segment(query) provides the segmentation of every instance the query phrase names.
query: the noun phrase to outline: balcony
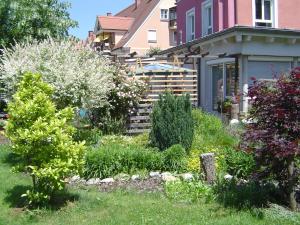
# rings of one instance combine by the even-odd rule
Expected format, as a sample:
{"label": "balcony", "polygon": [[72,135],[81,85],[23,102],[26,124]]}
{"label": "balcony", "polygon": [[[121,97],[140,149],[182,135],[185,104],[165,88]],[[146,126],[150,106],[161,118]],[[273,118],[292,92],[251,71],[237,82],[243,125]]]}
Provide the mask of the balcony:
{"label": "balcony", "polygon": [[170,20],[169,23],[169,28],[172,30],[176,30],[177,28],[177,23],[176,19],[174,20]]}
{"label": "balcony", "polygon": [[170,8],[169,11],[169,28],[172,30],[176,30],[177,28],[177,23],[176,19],[177,21],[176,7],[172,7],[174,8]]}

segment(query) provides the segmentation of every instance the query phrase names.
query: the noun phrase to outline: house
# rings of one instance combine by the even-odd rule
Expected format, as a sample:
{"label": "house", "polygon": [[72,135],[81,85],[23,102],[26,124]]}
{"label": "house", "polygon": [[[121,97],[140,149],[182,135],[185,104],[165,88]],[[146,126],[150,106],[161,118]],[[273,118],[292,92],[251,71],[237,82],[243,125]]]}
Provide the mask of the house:
{"label": "house", "polygon": [[176,45],[176,27],[170,26],[169,19],[173,15],[169,13],[169,8],[175,7],[175,0],[135,0],[135,2],[120,12],[114,15],[110,13],[104,16],[97,16],[94,31],[96,38],[94,41],[94,45],[98,50],[106,52],[113,55],[145,55],[152,48],[166,49]]}
{"label": "house", "polygon": [[177,14],[177,36],[179,45],[158,53],[170,57],[174,55],[183,58],[185,63],[196,67],[198,71],[198,105],[208,111],[217,113],[227,99],[240,95],[240,111],[246,114],[248,110],[248,99],[247,95],[248,89],[252,84],[251,76],[260,79],[272,79],[300,64],[300,22],[298,14],[300,10],[300,0],[177,0],[176,10]]}

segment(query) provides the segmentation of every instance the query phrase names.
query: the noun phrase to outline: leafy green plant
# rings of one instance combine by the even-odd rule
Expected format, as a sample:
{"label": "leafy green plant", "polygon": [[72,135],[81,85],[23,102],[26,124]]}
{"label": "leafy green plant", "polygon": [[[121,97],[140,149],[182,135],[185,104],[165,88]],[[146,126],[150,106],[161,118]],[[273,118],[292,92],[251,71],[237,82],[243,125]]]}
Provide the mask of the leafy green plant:
{"label": "leafy green plant", "polygon": [[234,148],[238,143],[238,137],[235,137],[230,134],[222,123],[221,119],[211,114],[204,112],[199,109],[193,109],[192,113],[194,124],[194,136],[189,157],[188,158],[188,168],[190,171],[199,172],[199,154],[211,152],[215,153],[216,157],[217,168],[219,172],[226,171],[226,166],[224,163],[224,158],[223,149],[230,148]]}
{"label": "leafy green plant", "polygon": [[78,142],[82,142],[85,141],[86,145],[95,145],[99,143],[101,135],[101,131],[99,129],[95,128],[91,129],[92,128],[77,128],[75,134],[74,132],[73,137],[74,141]]}
{"label": "leafy green plant", "polygon": [[217,198],[216,199],[226,207],[233,207],[239,209],[247,209],[257,207],[263,207],[267,206],[271,202],[275,202],[280,203],[280,194],[278,190],[274,184],[270,183],[261,183],[250,181],[251,182],[242,183],[237,179],[233,179],[229,181],[222,178],[218,180],[217,184],[214,187],[214,192]]}
{"label": "leafy green plant", "polygon": [[224,148],[222,152],[226,172],[238,178],[248,178],[254,172],[255,168],[255,162],[253,154],[248,153],[241,151],[236,150],[232,148]]}
{"label": "leafy green plant", "polygon": [[132,173],[136,171],[145,169],[150,170],[162,170],[164,167],[164,158],[162,153],[153,149],[146,149],[136,146],[126,146],[114,143],[111,144],[103,145],[98,148],[90,150],[87,155],[86,160],[84,176],[89,178],[93,177],[106,178],[112,176],[114,176],[120,173]]}
{"label": "leafy green plant", "polygon": [[177,144],[172,146],[163,152],[164,158],[164,166],[165,170],[175,171],[180,172],[181,172],[187,169],[186,153],[185,149],[180,145]]}
{"label": "leafy green plant", "polygon": [[84,154],[85,148],[84,143],[77,143],[72,140],[74,129],[70,124],[73,117],[73,109],[67,108],[57,112],[55,105],[51,99],[53,91],[52,87],[42,81],[41,75],[29,73],[25,73],[16,93],[8,106],[9,117],[6,129],[6,134],[13,144],[13,152],[22,157],[23,161],[18,165],[23,167],[23,170],[27,172],[31,175],[33,184],[33,189],[26,192],[23,196],[27,198],[30,205],[47,203],[56,191],[63,189],[65,185],[64,178],[74,173],[80,172],[84,163]]}
{"label": "leafy green plant", "polygon": [[213,189],[200,181],[186,182],[188,181],[177,181],[173,182],[166,182],[165,185],[165,192],[168,198],[178,201],[194,202],[199,201],[209,202],[213,200],[215,198],[214,196]]}
{"label": "leafy green plant", "polygon": [[150,140],[153,146],[157,147],[161,150],[164,150],[176,144],[181,144],[185,148],[187,152],[189,151],[191,146],[194,134],[194,130],[192,114],[192,108],[189,95],[181,96],[180,97],[172,95],[172,94],[168,92],[160,96],[159,100],[155,103],[151,119],[152,128],[150,134]]}
{"label": "leafy green plant", "polygon": [[132,173],[143,170],[154,171],[159,171],[182,172],[186,170],[186,154],[184,149],[179,145],[172,146],[164,152],[161,152],[154,148],[146,148],[140,145],[134,144],[130,144],[129,140],[124,139],[122,136],[109,136],[103,138],[101,146],[90,150],[87,154],[85,168],[85,176],[89,178],[94,177],[106,178],[107,177],[114,176],[120,173]]}

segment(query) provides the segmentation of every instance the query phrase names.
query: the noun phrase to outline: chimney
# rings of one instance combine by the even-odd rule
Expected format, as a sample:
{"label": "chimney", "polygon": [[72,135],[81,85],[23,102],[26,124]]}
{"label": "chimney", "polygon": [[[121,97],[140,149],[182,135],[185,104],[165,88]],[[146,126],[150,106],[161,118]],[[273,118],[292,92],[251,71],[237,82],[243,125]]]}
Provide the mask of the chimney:
{"label": "chimney", "polygon": [[93,37],[94,33],[93,31],[89,31],[88,33],[88,37]]}
{"label": "chimney", "polygon": [[135,0],[135,9],[136,7],[137,9],[140,4],[142,0]]}
{"label": "chimney", "polygon": [[112,14],[113,13],[109,12],[108,11],[107,16],[112,16]]}

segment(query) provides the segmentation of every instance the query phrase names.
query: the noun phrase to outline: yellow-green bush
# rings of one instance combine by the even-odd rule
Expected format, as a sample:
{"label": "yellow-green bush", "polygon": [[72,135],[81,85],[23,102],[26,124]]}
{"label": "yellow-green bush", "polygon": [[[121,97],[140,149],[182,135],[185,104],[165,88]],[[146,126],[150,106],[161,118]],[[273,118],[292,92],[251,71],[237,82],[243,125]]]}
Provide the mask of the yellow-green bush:
{"label": "yellow-green bush", "polygon": [[194,136],[193,140],[190,154],[188,160],[188,169],[195,172],[199,172],[199,154],[211,152],[216,154],[216,161],[218,170],[221,171],[225,170],[224,159],[224,154],[223,149],[228,148],[232,148],[237,145],[238,141],[235,137],[231,136],[226,130],[221,120],[217,117],[211,114],[206,113],[198,109],[194,109],[192,112],[194,123]]}

